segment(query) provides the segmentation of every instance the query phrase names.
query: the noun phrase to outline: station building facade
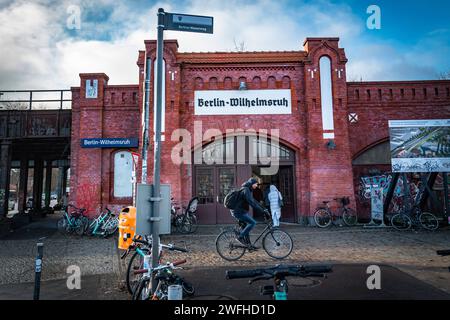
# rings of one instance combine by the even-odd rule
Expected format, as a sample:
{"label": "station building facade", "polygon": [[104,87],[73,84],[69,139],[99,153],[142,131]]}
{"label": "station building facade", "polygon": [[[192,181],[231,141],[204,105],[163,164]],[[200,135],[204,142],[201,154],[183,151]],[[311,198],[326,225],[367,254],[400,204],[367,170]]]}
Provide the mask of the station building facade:
{"label": "station building facade", "polygon": [[[369,215],[359,196],[359,177],[378,171],[387,173],[390,169],[388,120],[443,119],[450,117],[450,81],[358,82],[347,82],[346,73],[347,57],[337,38],[307,38],[304,43],[304,50],[275,52],[231,52],[193,53],[179,52],[177,40],[165,40],[164,47],[163,134],[161,172],[161,182],[171,186],[172,197],[179,203],[186,204],[193,195],[201,199],[198,211],[199,223],[216,224],[233,222],[229,212],[223,205],[223,198],[230,189],[241,184],[252,176],[260,178],[261,188],[254,195],[259,200],[263,199],[264,189],[271,183],[276,184],[284,197],[282,221],[297,223],[311,223],[314,210],[324,201],[339,197],[349,197],[352,206],[364,220]],[[80,73],[80,87],[72,87],[72,114],[70,200],[94,213],[106,206],[118,209],[133,203],[134,190],[130,181],[134,175],[138,183],[142,182],[142,156],[145,103],[145,73],[150,73],[150,133],[150,143],[148,157],[148,183],[152,183],[154,139],[154,121],[156,40],[145,41],[145,50],[139,51],[137,63],[138,85],[108,85],[108,75],[100,73]],[[267,145],[272,141],[276,141],[279,164],[277,173],[267,174],[267,161],[275,151]],[[180,140],[189,141],[189,148],[180,149]],[[184,159],[191,159],[190,163],[173,161],[179,155]],[[180,138],[179,129],[183,129],[191,136]]]}

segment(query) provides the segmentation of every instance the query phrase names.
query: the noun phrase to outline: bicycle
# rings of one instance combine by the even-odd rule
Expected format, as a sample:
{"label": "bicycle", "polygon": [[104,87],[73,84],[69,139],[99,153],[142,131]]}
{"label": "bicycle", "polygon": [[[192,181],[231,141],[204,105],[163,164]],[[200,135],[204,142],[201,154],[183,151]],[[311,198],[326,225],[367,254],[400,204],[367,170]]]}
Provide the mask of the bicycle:
{"label": "bicycle", "polygon": [[409,214],[406,213],[404,208],[398,213],[392,216],[391,221],[391,225],[396,229],[401,231],[404,230],[409,230],[412,226],[421,227],[427,230],[431,231],[435,231],[439,226],[439,220],[432,214],[428,212],[423,212],[419,206],[420,205],[413,205],[412,209],[410,210]]}
{"label": "bicycle", "polygon": [[[133,273],[138,274],[143,274],[143,277],[139,281],[133,293],[132,300],[168,300],[168,289],[170,285],[181,285],[183,292],[183,296],[190,296],[194,294],[195,290],[193,286],[182,278],[174,273],[173,270],[178,269],[177,266],[186,263],[186,259],[172,263],[168,263],[164,265],[160,265],[152,269],[151,268],[138,270]],[[158,283],[154,293],[151,289],[151,278],[154,273],[155,279]]]}
{"label": "bicycle", "polygon": [[[72,205],[68,205],[64,210],[63,217],[57,221],[57,229],[62,233],[68,234],[75,233],[80,236],[84,235],[84,230],[85,220],[88,218],[84,215],[87,209],[82,208],[78,208]],[[69,212],[69,208],[71,207],[76,210]]]}
{"label": "bicycle", "polygon": [[326,265],[294,265],[288,266],[279,265],[269,268],[246,270],[240,270],[226,271],[226,280],[245,278],[253,278],[248,282],[251,284],[257,281],[274,279],[274,285],[261,287],[261,295],[270,295],[273,300],[288,300],[288,281],[285,277],[292,276],[301,277],[305,278],[310,277],[319,277],[326,278],[326,274],[332,272],[332,266]]}
{"label": "bicycle", "polygon": [[338,214],[333,213],[329,206],[330,201],[322,201],[325,207],[321,207],[317,208],[314,214],[314,220],[317,226],[321,228],[327,228],[335,221],[339,218],[341,218],[347,226],[353,226],[357,224],[358,220],[356,212],[352,209],[347,207],[350,203],[349,197],[344,197],[342,198],[334,198],[333,200],[339,202],[341,206],[338,209]]}
{"label": "bicycle", "polygon": [[[138,270],[143,268],[144,259],[145,255],[151,255],[151,250],[152,246],[151,237],[149,236],[139,237],[141,236],[135,236],[132,243],[126,251],[122,254],[121,259],[125,259],[131,251],[135,251],[134,252],[127,266],[126,282],[128,293],[133,294],[135,286],[139,281],[139,277],[134,277],[134,271]],[[172,244],[165,245],[160,243],[159,254],[159,264],[163,255],[163,248],[171,251],[186,252],[188,251],[183,248],[177,247]]]}
{"label": "bicycle", "polygon": [[104,211],[96,218],[89,223],[85,230],[85,233],[92,236],[99,235],[105,237],[105,238],[113,234],[117,231],[119,222],[117,217],[107,208],[104,209],[107,211]]}
{"label": "bicycle", "polygon": [[233,227],[229,227],[223,230],[216,238],[216,249],[219,255],[224,259],[228,261],[235,261],[239,259],[244,255],[246,251],[257,251],[251,248],[262,238],[262,246],[266,253],[272,258],[281,260],[289,256],[293,249],[293,241],[290,235],[277,227],[273,227],[272,220],[266,217],[264,222],[266,226],[259,236],[251,243],[250,239],[248,238],[250,246],[246,246],[239,242],[237,238],[242,230],[245,228],[246,224],[238,220],[237,224]]}
{"label": "bicycle", "polygon": [[176,206],[173,202],[173,197],[172,200],[172,207],[171,212],[172,224],[178,232],[185,234],[197,232],[198,226],[196,214],[198,202],[198,197],[193,197],[189,202],[188,207],[183,207],[185,213],[178,213],[178,210],[182,208]]}

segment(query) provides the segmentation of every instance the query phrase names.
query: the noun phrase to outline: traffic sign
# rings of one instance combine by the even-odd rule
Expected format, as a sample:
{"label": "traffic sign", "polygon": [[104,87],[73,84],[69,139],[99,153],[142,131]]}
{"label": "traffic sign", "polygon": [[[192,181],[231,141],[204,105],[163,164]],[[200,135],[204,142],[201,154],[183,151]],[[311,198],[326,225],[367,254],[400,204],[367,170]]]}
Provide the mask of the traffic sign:
{"label": "traffic sign", "polygon": [[189,32],[208,33],[213,34],[213,17],[205,16],[192,15],[172,13],[165,12],[165,30],[184,31]]}

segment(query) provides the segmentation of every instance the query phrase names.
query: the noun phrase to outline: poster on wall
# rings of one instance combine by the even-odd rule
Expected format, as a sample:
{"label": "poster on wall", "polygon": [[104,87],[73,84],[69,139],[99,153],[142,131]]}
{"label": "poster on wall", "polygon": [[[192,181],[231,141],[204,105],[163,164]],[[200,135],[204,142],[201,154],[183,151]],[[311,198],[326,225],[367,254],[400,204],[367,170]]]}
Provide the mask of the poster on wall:
{"label": "poster on wall", "polygon": [[444,119],[440,120],[401,120],[389,121],[390,143],[392,170],[394,172],[450,172],[450,119]]}
{"label": "poster on wall", "polygon": [[373,185],[371,189],[371,212],[372,220],[383,220],[383,201],[384,197],[383,192],[383,188],[379,186],[375,185]]}

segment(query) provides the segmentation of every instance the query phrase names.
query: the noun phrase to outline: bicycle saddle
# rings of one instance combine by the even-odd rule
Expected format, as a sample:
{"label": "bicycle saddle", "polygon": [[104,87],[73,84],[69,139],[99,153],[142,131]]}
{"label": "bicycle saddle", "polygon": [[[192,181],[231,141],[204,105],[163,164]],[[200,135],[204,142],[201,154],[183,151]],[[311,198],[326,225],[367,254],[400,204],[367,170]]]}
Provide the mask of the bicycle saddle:
{"label": "bicycle saddle", "polygon": [[331,202],[332,201],[323,201],[323,204],[327,204]]}

